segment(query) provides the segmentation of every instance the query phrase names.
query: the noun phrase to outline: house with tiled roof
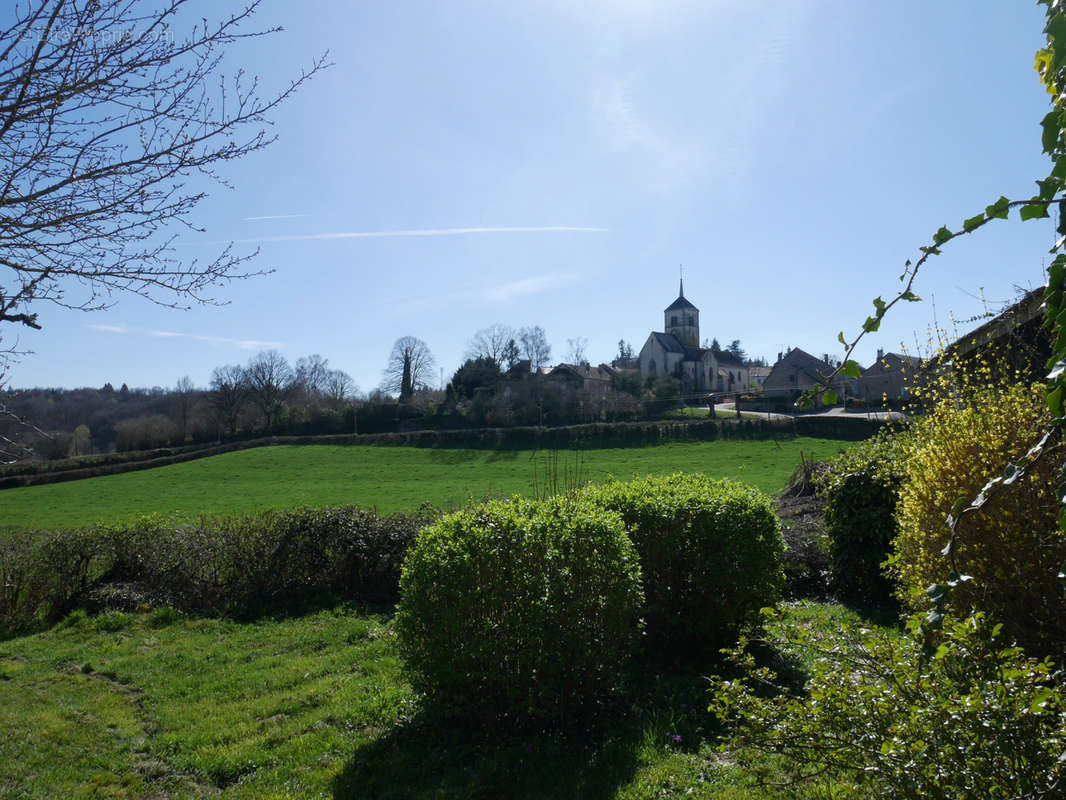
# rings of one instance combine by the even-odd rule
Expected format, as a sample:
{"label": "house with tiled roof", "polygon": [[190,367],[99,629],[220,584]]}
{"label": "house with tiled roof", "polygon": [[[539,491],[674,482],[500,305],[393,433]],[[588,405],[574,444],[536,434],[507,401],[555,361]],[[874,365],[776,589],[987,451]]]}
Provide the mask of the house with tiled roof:
{"label": "house with tiled roof", "polygon": [[749,387],[748,367],[730,353],[699,347],[699,309],[683,295],[683,279],[679,288],[679,297],[664,310],[664,331],[650,333],[639,354],[641,379],[676,378],[680,380],[683,394],[691,396],[704,393],[726,393],[746,391]]}
{"label": "house with tiled roof", "polygon": [[875,362],[862,371],[862,376],[857,383],[859,396],[868,402],[878,404],[885,400],[893,402],[905,399],[918,377],[922,361],[918,357],[895,353],[885,353],[879,348]]}
{"label": "house with tiled roof", "polygon": [[549,377],[555,380],[563,381],[579,389],[585,389],[597,393],[605,394],[611,389],[612,381],[616,371],[605,363],[595,367],[588,364],[568,364],[564,363],[556,366],[549,372]]}
{"label": "house with tiled roof", "polygon": [[[789,348],[786,352],[778,354],[778,359],[763,382],[763,390],[766,395],[798,397],[804,391],[820,389],[825,376],[831,373],[835,368],[827,355],[820,359],[798,348]],[[846,379],[839,375],[833,380],[833,388],[838,396],[855,395],[854,389]]]}

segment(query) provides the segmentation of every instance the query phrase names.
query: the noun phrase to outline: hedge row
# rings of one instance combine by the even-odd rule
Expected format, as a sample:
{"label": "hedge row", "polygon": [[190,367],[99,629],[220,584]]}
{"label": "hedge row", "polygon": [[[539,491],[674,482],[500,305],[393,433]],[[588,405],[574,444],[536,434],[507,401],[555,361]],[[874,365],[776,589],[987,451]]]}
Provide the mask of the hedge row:
{"label": "hedge row", "polygon": [[18,536],[0,540],[0,631],[10,634],[59,619],[76,606],[109,606],[130,610],[140,604],[169,605],[183,611],[242,615],[299,604],[317,593],[352,602],[396,602],[401,563],[420,527],[430,519],[430,514],[382,516],[353,507],[264,512],[230,517],[205,517],[194,523],[175,524],[159,517],[146,517],[126,525]]}
{"label": "hedge row", "polygon": [[255,447],[278,445],[368,445],[484,449],[566,449],[578,447],[628,447],[653,445],[675,441],[712,441],[718,439],[762,439],[786,436],[805,436],[861,440],[869,437],[884,425],[880,420],[822,417],[800,417],[786,420],[762,420],[671,422],[601,423],[556,427],[526,427],[447,430],[422,430],[396,433],[305,436],[275,436],[229,442],[210,446],[198,445],[67,459],[57,462],[34,462],[0,468],[0,490],[101,476],[158,467]]}

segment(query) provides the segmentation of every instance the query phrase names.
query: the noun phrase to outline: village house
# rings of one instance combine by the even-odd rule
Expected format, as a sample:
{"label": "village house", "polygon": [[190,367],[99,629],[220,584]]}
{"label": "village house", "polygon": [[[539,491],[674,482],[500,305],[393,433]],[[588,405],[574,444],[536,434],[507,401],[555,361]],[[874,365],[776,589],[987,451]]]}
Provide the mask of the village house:
{"label": "village house", "polygon": [[675,378],[680,379],[682,394],[695,401],[697,394],[743,392],[749,389],[748,367],[730,353],[701,347],[699,335],[699,309],[684,297],[682,279],[677,299],[664,310],[664,331],[650,333],[639,354],[639,366],[642,379]]}
{"label": "village house", "polygon": [[[821,390],[825,375],[829,375],[835,368],[827,354],[820,359],[798,348],[790,348],[783,353],[778,353],[778,359],[763,382],[763,391],[768,396],[788,397],[796,400],[804,391]],[[832,388],[842,400],[847,395],[855,396],[856,391],[850,380],[838,375],[833,381]]]}
{"label": "village house", "polygon": [[549,378],[567,383],[576,389],[583,389],[596,394],[606,394],[611,390],[615,369],[605,364],[594,367],[587,364],[562,364],[556,365],[548,374]]}
{"label": "village house", "polygon": [[878,404],[884,402],[895,403],[906,399],[920,369],[921,359],[917,357],[895,353],[885,354],[882,349],[878,349],[876,359],[872,365],[862,371],[862,377],[857,383],[857,395],[869,403]]}

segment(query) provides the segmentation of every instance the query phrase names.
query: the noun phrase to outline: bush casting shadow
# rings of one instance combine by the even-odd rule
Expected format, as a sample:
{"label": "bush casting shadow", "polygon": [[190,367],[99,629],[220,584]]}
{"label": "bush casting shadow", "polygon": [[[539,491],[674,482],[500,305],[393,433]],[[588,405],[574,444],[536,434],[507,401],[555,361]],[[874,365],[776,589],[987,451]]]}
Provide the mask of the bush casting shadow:
{"label": "bush casting shadow", "polygon": [[693,750],[717,732],[717,723],[707,711],[707,681],[699,673],[687,671],[683,674],[649,676],[628,705],[598,720],[565,733],[473,730],[453,721],[435,719],[423,713],[356,750],[333,783],[334,800],[441,797],[472,798],[604,798],[613,796],[619,787],[631,782],[648,757],[642,751],[650,740],[662,746],[679,739],[678,749]]}

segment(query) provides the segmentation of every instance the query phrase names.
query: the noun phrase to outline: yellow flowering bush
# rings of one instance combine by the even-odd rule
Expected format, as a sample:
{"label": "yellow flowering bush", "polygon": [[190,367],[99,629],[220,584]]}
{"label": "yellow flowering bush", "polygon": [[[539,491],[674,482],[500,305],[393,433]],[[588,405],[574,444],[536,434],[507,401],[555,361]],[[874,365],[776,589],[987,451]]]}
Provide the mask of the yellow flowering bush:
{"label": "yellow flowering bush", "polygon": [[915,435],[904,444],[904,478],[900,493],[899,526],[890,568],[896,580],[901,601],[915,610],[926,604],[925,588],[944,581],[954,571],[973,577],[953,590],[951,604],[965,613],[976,606],[1003,623],[1007,636],[1044,652],[1066,641],[1064,592],[1059,574],[1066,559],[1066,538],[1057,526],[1056,465],[1063,462],[1060,442],[1031,466],[1015,483],[1001,486],[979,510],[964,515],[956,529],[953,557],[943,555],[950,533],[945,521],[960,499],[968,506],[988,482],[1018,462],[1053,424],[1045,403],[1045,387],[1041,384],[990,386],[991,370],[981,368],[936,381],[926,392],[932,410],[915,424]]}

